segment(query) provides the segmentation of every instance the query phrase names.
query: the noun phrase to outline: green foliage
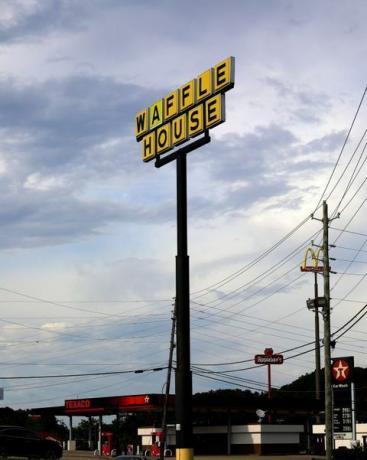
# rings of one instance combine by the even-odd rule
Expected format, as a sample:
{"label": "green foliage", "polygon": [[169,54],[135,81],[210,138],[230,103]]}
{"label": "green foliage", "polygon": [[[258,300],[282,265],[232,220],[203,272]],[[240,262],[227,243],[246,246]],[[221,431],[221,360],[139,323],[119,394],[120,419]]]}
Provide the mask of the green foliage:
{"label": "green foliage", "polygon": [[48,414],[37,417],[31,416],[28,410],[14,410],[7,407],[5,408],[0,408],[0,425],[12,425],[21,426],[37,432],[46,432],[54,435],[62,439],[66,439],[68,430],[64,424],[56,419],[55,415]]}
{"label": "green foliage", "polygon": [[14,411],[14,410],[8,407],[4,407],[6,408],[0,408],[0,425],[14,425],[26,427],[27,426],[28,426],[29,419],[28,421],[28,415],[27,411],[21,410]]}

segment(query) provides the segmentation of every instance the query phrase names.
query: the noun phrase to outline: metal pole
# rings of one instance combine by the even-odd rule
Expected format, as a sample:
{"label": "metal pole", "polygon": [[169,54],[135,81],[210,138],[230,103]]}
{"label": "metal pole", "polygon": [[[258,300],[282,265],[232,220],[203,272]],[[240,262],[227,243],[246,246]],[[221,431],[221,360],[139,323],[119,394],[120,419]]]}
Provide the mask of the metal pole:
{"label": "metal pole", "polygon": [[167,375],[166,387],[162,419],[162,431],[160,449],[160,460],[164,460],[164,451],[166,446],[167,430],[167,419],[168,401],[170,392],[170,388],[172,368],[173,355],[174,345],[174,338],[176,326],[176,301],[174,307],[172,314],[172,324],[170,342],[170,347],[168,364]]}
{"label": "metal pole", "polygon": [[356,433],[356,409],[355,390],[355,386],[354,382],[351,382],[351,399],[352,419],[352,440],[355,441],[356,441],[357,438]]}
{"label": "metal pole", "polygon": [[88,447],[91,451],[92,447],[92,418],[90,415],[88,418],[89,423],[88,430]]}
{"label": "metal pole", "polygon": [[324,318],[324,361],[325,383],[325,440],[326,460],[332,460],[333,440],[332,417],[332,403],[331,380],[330,361],[331,363],[330,338],[330,291],[329,254],[328,231],[329,222],[328,215],[328,207],[326,201],[323,201],[323,263],[324,289],[325,305],[323,314]]}
{"label": "metal pole", "polygon": [[98,447],[99,455],[102,455],[102,434],[103,416],[101,415],[99,415],[99,419],[98,436]]}
{"label": "metal pole", "polygon": [[[269,364],[267,365],[268,369],[268,398],[270,401],[271,397],[271,364]],[[268,423],[271,423],[272,421],[272,416],[269,408],[268,419]]]}
{"label": "metal pole", "polygon": [[231,410],[229,409],[227,413],[227,451],[227,455],[231,455],[232,434],[232,427],[231,414]]}
{"label": "metal pole", "polygon": [[186,160],[186,153],[178,153],[176,162],[177,164],[177,245],[176,268],[176,300],[177,338],[176,359],[177,363],[176,378],[176,458],[179,460],[193,460],[192,414],[192,376],[190,366],[190,310],[189,287],[189,259],[187,251],[187,183]]}
{"label": "metal pole", "polygon": [[315,284],[314,282],[315,304],[315,392],[316,400],[321,400],[320,391],[320,344],[319,323],[318,300],[318,289],[317,270],[314,273],[314,278]]}
{"label": "metal pole", "polygon": [[268,399],[271,399],[271,366],[270,364],[266,365],[268,366]]}
{"label": "metal pole", "polygon": [[69,415],[69,441],[71,441],[73,439],[72,434],[73,428],[72,417],[73,416]]}

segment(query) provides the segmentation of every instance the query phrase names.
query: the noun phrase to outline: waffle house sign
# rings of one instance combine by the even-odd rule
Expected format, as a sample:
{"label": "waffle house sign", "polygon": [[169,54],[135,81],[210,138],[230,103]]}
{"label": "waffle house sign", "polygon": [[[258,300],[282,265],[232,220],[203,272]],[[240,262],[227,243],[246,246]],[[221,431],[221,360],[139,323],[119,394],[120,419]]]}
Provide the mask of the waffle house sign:
{"label": "waffle house sign", "polygon": [[142,160],[147,162],[169,151],[225,121],[225,92],[234,87],[234,70],[235,62],[234,57],[230,57],[203,72],[195,78],[171,92],[137,114],[135,122],[135,129],[136,139],[142,143]]}

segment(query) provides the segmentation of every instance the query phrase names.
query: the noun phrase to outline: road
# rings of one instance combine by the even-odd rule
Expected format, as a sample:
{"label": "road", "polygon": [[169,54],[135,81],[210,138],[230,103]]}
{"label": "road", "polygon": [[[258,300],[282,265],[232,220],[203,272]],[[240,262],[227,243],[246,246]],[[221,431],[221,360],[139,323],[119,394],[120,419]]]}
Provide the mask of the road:
{"label": "road", "polygon": [[[240,455],[224,456],[220,455],[218,456],[195,456],[195,460],[262,460],[260,459],[269,460],[322,460],[326,457],[313,456],[305,455],[290,455],[276,456],[266,455],[262,456],[254,455]],[[74,460],[106,460],[106,457],[95,456],[90,452],[81,451],[71,452],[65,451],[63,459]],[[174,458],[169,460],[174,460]]]}

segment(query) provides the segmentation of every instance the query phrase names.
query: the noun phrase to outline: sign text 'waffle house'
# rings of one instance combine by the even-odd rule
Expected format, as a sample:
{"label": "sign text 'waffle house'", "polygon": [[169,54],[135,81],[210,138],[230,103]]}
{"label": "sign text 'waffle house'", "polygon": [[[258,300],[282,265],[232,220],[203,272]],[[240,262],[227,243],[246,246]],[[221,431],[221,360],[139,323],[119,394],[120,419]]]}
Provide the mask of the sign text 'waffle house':
{"label": "sign text 'waffle house'", "polygon": [[225,92],[234,87],[234,57],[229,57],[210,68],[179,88],[171,92],[140,112],[136,115],[135,128],[136,139],[142,142],[142,159],[146,162],[152,160],[158,155],[165,153],[192,138],[225,121]]}

